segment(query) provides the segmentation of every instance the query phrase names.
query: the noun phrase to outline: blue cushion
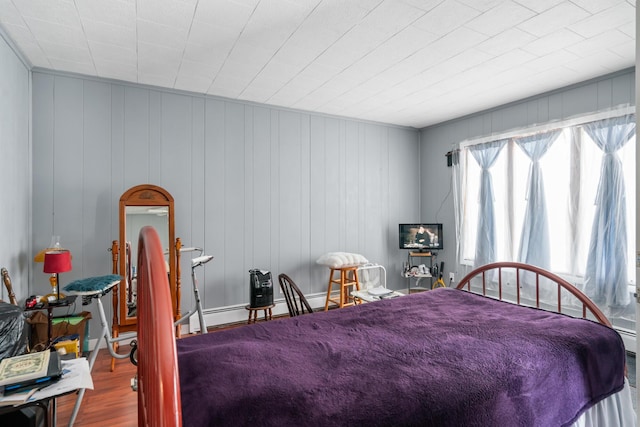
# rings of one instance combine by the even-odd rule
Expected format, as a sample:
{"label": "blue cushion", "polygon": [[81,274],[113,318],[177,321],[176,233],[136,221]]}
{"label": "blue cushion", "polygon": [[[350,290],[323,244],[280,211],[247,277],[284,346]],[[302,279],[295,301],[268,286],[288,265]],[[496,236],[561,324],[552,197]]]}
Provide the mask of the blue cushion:
{"label": "blue cushion", "polygon": [[113,274],[112,275],[108,275],[81,279],[71,282],[64,287],[64,291],[71,292],[78,294],[86,294],[84,295],[94,294],[105,291],[118,284],[122,280],[122,276]]}

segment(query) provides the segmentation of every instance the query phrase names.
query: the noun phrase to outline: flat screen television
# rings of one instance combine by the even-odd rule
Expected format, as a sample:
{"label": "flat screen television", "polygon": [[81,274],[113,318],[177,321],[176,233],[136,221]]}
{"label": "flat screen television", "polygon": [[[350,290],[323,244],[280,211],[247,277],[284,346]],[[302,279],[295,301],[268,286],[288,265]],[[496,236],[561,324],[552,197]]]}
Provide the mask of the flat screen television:
{"label": "flat screen television", "polygon": [[433,250],[443,250],[443,228],[442,224],[434,223],[415,223],[413,224],[399,224],[399,249],[406,249],[426,251]]}

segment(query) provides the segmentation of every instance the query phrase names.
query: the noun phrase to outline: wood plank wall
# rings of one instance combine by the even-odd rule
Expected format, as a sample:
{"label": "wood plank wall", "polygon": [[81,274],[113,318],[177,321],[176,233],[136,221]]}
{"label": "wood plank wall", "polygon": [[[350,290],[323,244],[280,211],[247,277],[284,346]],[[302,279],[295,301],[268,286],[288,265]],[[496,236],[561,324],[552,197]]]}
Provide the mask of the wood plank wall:
{"label": "wood plank wall", "polygon": [[[110,242],[118,236],[118,199],[125,190],[137,184],[150,183],[164,187],[175,197],[176,233],[186,246],[201,246],[216,258],[198,273],[204,308],[224,307],[248,303],[248,269],[259,268],[290,275],[307,294],[326,292],[328,271],[314,263],[321,254],[331,251],[357,252],[387,267],[390,287],[405,287],[399,272],[406,253],[397,248],[397,223],[419,221],[419,131],[412,129],[382,125],[140,86],[40,71],[33,72],[33,247],[46,247],[53,231],[73,253],[73,271],[61,275],[62,285],[74,279],[110,273]],[[192,307],[188,255],[182,264],[183,311]],[[34,270],[34,292],[45,292],[48,285],[44,274]]]}

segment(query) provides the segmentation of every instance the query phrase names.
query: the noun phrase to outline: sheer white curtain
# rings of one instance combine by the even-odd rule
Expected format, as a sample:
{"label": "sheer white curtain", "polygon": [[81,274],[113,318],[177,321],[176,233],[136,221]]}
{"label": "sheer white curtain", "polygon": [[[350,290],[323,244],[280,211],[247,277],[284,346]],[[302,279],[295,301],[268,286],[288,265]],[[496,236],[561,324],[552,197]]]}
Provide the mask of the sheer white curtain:
{"label": "sheer white curtain", "polygon": [[603,152],[600,177],[595,203],[596,207],[592,230],[584,282],[585,293],[598,304],[604,304],[610,307],[628,306],[630,299],[628,288],[627,263],[627,245],[626,198],[625,183],[621,160],[617,153],[635,134],[635,115],[630,115],[584,124],[584,130]]}
{"label": "sheer white curtain", "polygon": [[479,206],[476,236],[475,257],[475,266],[479,266],[496,261],[496,237],[494,207],[494,197],[492,177],[490,169],[495,162],[500,152],[507,142],[506,138],[505,140],[495,141],[470,147],[470,152],[481,168],[481,175],[479,197]]}
{"label": "sheer white curtain", "polygon": [[544,180],[540,164],[540,160],[554,141],[559,137],[560,130],[544,133],[516,139],[516,143],[531,160],[529,171],[528,188],[526,198],[526,210],[520,240],[518,261],[538,266],[545,269],[549,269],[550,247],[549,229],[546,200],[544,188]]}

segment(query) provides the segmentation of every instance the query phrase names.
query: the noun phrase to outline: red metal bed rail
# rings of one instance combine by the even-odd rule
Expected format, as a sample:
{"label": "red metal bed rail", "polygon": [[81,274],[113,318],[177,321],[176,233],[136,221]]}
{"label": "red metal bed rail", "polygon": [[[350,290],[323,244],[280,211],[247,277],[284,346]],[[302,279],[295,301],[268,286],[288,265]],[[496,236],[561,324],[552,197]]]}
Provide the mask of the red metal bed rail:
{"label": "red metal bed rail", "polygon": [[138,330],[137,334],[138,348],[138,425],[157,427],[182,426],[182,420],[177,359],[172,311],[172,302],[163,250],[158,234],[153,227],[147,226],[140,230],[138,249],[138,314]]}
{"label": "red metal bed rail", "polygon": [[555,274],[541,268],[535,266],[517,262],[497,262],[484,265],[473,270],[462,279],[457,286],[457,289],[462,289],[466,287],[467,291],[471,292],[471,280],[479,276],[481,277],[482,285],[482,295],[487,296],[487,289],[486,284],[487,276],[487,272],[497,270],[498,296],[499,301],[503,299],[503,279],[502,275],[504,269],[510,269],[515,271],[516,289],[516,300],[517,305],[521,305],[521,289],[520,282],[521,272],[528,272],[535,275],[535,291],[536,307],[540,309],[540,276],[556,283],[557,287],[557,312],[562,314],[561,297],[561,291],[564,289],[572,294],[582,305],[582,317],[587,318],[587,312],[592,314],[598,322],[610,327],[612,326],[610,322],[598,307],[581,291],[573,285]]}

